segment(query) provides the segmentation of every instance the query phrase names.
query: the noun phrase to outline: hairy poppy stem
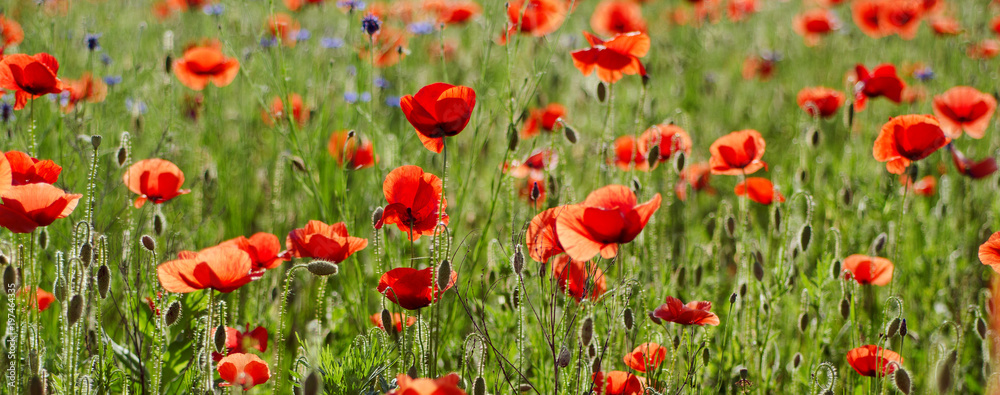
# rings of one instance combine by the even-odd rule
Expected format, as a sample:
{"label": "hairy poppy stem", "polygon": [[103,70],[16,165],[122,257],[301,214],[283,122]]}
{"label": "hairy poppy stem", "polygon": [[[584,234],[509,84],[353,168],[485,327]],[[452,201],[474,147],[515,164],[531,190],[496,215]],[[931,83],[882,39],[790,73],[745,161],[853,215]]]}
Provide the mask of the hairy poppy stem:
{"label": "hairy poppy stem", "polygon": [[309,266],[305,264],[296,264],[287,271],[279,303],[278,326],[275,336],[275,352],[274,375],[271,379],[273,392],[279,393],[281,389],[283,372],[285,370],[282,365],[285,348],[284,328],[286,318],[287,302],[294,273],[297,270]]}
{"label": "hairy poppy stem", "polygon": [[614,89],[615,83],[610,83],[608,89],[607,106],[604,125],[599,144],[602,159],[599,163],[599,170],[604,169],[601,171],[602,179],[602,184],[608,184],[608,178],[610,175],[610,165],[608,162],[609,149],[610,151],[611,147],[608,143],[608,136],[612,122],[614,97]]}

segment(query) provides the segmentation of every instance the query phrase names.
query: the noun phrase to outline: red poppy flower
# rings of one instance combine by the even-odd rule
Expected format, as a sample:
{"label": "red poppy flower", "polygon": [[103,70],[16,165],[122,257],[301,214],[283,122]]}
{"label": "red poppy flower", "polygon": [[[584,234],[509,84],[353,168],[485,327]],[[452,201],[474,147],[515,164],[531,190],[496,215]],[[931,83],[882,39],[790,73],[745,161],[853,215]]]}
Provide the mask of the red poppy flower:
{"label": "red poppy flower", "polygon": [[882,20],[880,16],[883,1],[879,0],[855,0],[851,6],[853,20],[860,30],[871,38],[880,38],[890,33],[885,31]]}
{"label": "red poppy flower", "polygon": [[942,129],[949,138],[959,138],[963,130],[972,138],[979,139],[983,137],[995,110],[997,105],[996,99],[992,95],[981,92],[972,87],[964,86],[956,86],[942,94],[934,97],[933,102],[934,113],[941,124]]}
{"label": "red poppy flower", "polygon": [[853,278],[861,285],[872,284],[882,286],[888,285],[891,282],[894,269],[894,265],[886,258],[868,256],[859,254],[853,254],[843,260],[844,279],[849,279]]}
{"label": "red poppy flower", "polygon": [[437,23],[453,25],[462,24],[481,14],[482,10],[478,3],[471,1],[425,0],[422,8],[437,15]]}
{"label": "red poppy flower", "polygon": [[606,278],[603,272],[595,262],[571,260],[568,255],[559,255],[552,262],[552,269],[553,277],[558,279],[560,290],[572,297],[579,303],[584,299],[597,300],[607,291]]}
{"label": "red poppy flower", "polygon": [[838,91],[830,88],[819,86],[821,87],[807,87],[799,91],[797,98],[798,106],[811,116],[829,117],[835,114],[843,104],[845,100],[845,95]]}
{"label": "red poppy flower", "polygon": [[886,167],[889,172],[895,174],[902,174],[911,162],[925,158],[935,151],[948,144],[949,140],[944,134],[938,122],[933,116],[927,115],[910,114],[893,118],[882,127],[881,131],[874,144],[873,153],[875,159],[881,162],[887,162]]}
{"label": "red poppy flower", "polygon": [[682,325],[697,325],[701,326],[708,325],[718,326],[720,323],[718,316],[711,312],[711,302],[703,301],[690,302],[686,305],[680,300],[671,296],[667,296],[664,304],[658,307],[650,314],[654,317],[664,321],[676,323]]}
{"label": "red poppy flower", "polygon": [[[277,121],[282,121],[287,120],[288,116],[284,111],[285,106],[281,96],[275,96],[271,102],[270,109],[261,111],[262,119],[266,125],[271,126]],[[309,119],[311,113],[305,105],[302,98],[299,94],[293,93],[289,96],[292,109],[292,117],[301,128]]]}
{"label": "red poppy flower", "polygon": [[558,158],[555,152],[548,149],[538,149],[522,162],[514,161],[505,167],[505,171],[509,171],[510,176],[517,178],[523,178],[527,177],[532,179],[539,180],[544,179],[545,175],[545,171],[553,169],[558,162]]}
{"label": "red poppy flower", "polygon": [[396,389],[386,394],[388,395],[466,395],[466,392],[459,387],[459,383],[461,379],[459,375],[455,373],[451,373],[436,379],[424,378],[412,378],[405,374],[399,374],[396,378]]}
{"label": "red poppy flower", "polygon": [[796,15],[793,21],[793,30],[803,37],[807,46],[813,46],[817,45],[822,37],[840,29],[841,25],[839,18],[830,10],[822,8],[815,8]]}
{"label": "red poppy flower", "polygon": [[952,144],[948,144],[948,148],[952,156],[953,162],[960,173],[971,178],[976,179],[984,178],[992,174],[998,170],[998,166],[994,157],[988,157],[979,161],[967,158]]}
{"label": "red poppy flower", "polygon": [[650,37],[644,33],[636,32],[617,35],[606,41],[585,31],[584,35],[591,47],[571,52],[574,64],[585,76],[590,75],[596,68],[598,77],[603,81],[610,84],[619,80],[625,75],[646,75],[646,70],[639,58],[646,56],[650,48]]}
{"label": "red poppy flower", "polygon": [[[252,348],[262,352],[267,351],[268,335],[266,328],[259,326],[251,331],[247,323],[244,330],[237,328],[225,327],[226,337],[226,341],[225,346],[226,350],[226,355],[230,355],[239,353],[243,353]],[[213,351],[212,354],[213,361],[218,362],[225,356],[223,354]]]}
{"label": "red poppy flower", "polygon": [[0,225],[15,233],[31,233],[38,227],[48,226],[57,219],[65,218],[74,211],[82,195],[78,194],[67,194],[62,190],[49,184],[38,183],[12,186],[0,195]]}
{"label": "red poppy flower", "polygon": [[659,151],[657,164],[671,160],[674,154],[680,152],[690,155],[691,151],[692,143],[691,139],[687,132],[680,127],[676,125],[668,123],[663,123],[648,128],[638,139],[638,150],[648,155],[653,146],[657,146]]}
{"label": "red poppy flower", "polygon": [[[400,61],[407,53],[408,39],[407,32],[388,25],[383,25],[380,30],[373,35],[375,51],[374,56],[374,66],[381,68],[391,67]],[[362,49],[358,51],[359,57],[362,61],[367,62],[371,61],[371,54],[368,52],[370,49]]]}
{"label": "red poppy flower", "polygon": [[220,243],[220,246],[233,246],[241,249],[248,253],[251,259],[253,271],[260,271],[277,268],[280,264],[288,259],[280,255],[280,251],[281,247],[279,239],[274,234],[263,232],[258,232],[250,237],[240,236]]}
{"label": "red poppy flower", "polygon": [[153,11],[156,16],[162,19],[164,19],[170,16],[174,13],[193,11],[200,11],[207,5],[213,2],[210,0],[165,0],[153,4]]}
{"label": "red poppy flower", "polygon": [[646,22],[643,18],[641,7],[637,3],[626,0],[604,0],[597,5],[593,13],[590,23],[592,29],[597,33],[603,35],[608,35],[621,34],[633,32],[646,32]]}
{"label": "red poppy flower", "polygon": [[558,237],[567,254],[576,261],[588,261],[599,253],[605,258],[610,259],[617,255],[619,244],[631,242],[644,228],[653,214],[660,207],[661,197],[658,193],[650,200],[638,205],[636,196],[629,188],[619,185],[610,185],[591,192],[582,204],[566,206],[557,218],[557,231]]}
{"label": "red poppy flower", "polygon": [[84,73],[79,80],[69,81],[64,82],[64,86],[69,94],[68,100],[63,107],[64,111],[68,112],[74,109],[76,104],[82,101],[86,101],[92,103],[102,102],[105,98],[107,93],[107,85],[99,79],[94,79],[90,73]]}
{"label": "red poppy flower", "polygon": [[[391,324],[395,328],[396,332],[401,332],[403,328],[402,315],[399,313],[391,313]],[[372,324],[381,329],[386,330],[386,329],[382,320],[381,313],[371,314],[370,319]],[[409,327],[416,323],[417,318],[409,315],[406,319],[406,326]]]}
{"label": "red poppy flower", "polygon": [[299,11],[303,6],[310,5],[317,5],[321,4],[324,0],[284,0],[285,6],[291,11]]}
{"label": "red poppy flower", "polygon": [[616,139],[614,142],[615,155],[614,160],[614,164],[619,168],[626,171],[632,169],[643,171],[649,171],[649,164],[644,152],[639,150],[639,145],[634,137],[630,135],[626,135]]}
{"label": "red poppy flower", "polygon": [[994,39],[983,39],[985,40],[970,44],[967,50],[967,56],[973,59],[981,59],[979,60],[991,59],[1000,54],[1000,40]]}
{"label": "red poppy flower", "polygon": [[442,294],[452,287],[457,280],[458,273],[452,270],[450,281],[444,289],[438,289],[437,278],[432,277],[434,268],[429,267],[421,270],[405,267],[389,270],[381,276],[377,290],[388,299],[403,308],[409,310],[415,310],[429,306],[440,299]]}
{"label": "red poppy flower", "polygon": [[132,192],[141,195],[134,201],[134,207],[140,208],[148,201],[156,204],[160,204],[180,195],[190,193],[189,189],[180,189],[185,179],[182,171],[174,163],[161,159],[148,159],[137,162],[128,168],[123,177],[123,181]]}
{"label": "red poppy flower", "polygon": [[992,269],[998,273],[1000,273],[1000,232],[993,233],[988,240],[979,247],[978,256],[982,264],[991,266]]}
{"label": "red poppy flower", "polygon": [[874,377],[877,373],[881,378],[895,371],[897,366],[903,363],[903,358],[898,354],[890,350],[874,345],[866,345],[848,351],[847,356],[847,360],[850,366],[858,373],[863,376]]}
{"label": "red poppy flower", "polygon": [[559,240],[557,230],[557,216],[565,209],[565,205],[548,209],[535,216],[530,223],[526,235],[526,243],[530,257],[538,262],[546,262],[552,257],[565,252]]}
{"label": "red poppy flower", "polygon": [[561,26],[566,17],[567,9],[562,0],[528,0],[526,6],[524,0],[513,0],[507,3],[508,29],[501,38],[501,43],[506,43],[507,37],[518,31],[537,37],[541,37],[554,32]]}
{"label": "red poppy flower", "polygon": [[268,17],[265,26],[266,32],[273,38],[279,38],[284,46],[290,47],[294,47],[296,43],[296,37],[300,29],[300,24],[289,15],[284,13],[275,13]]}
{"label": "red poppy flower", "polygon": [[[606,395],[642,395],[644,392],[644,379],[627,372],[619,371],[614,371],[606,372],[599,371],[592,374],[593,385],[598,391],[598,393],[602,393]],[[604,391],[599,390],[603,387]]]}
{"label": "red poppy flower", "polygon": [[626,365],[639,372],[645,372],[658,368],[665,359],[667,351],[665,348],[656,343],[643,343],[636,347],[632,352],[625,355],[623,359]]}
{"label": "red poppy flower", "polygon": [[[381,220],[376,224],[376,228],[380,228],[386,224],[396,224],[401,231],[409,234],[410,239],[417,240],[423,235],[433,235],[439,219],[439,209],[447,209],[447,202],[442,195],[442,180],[431,173],[425,173],[419,166],[407,165],[395,169],[387,175],[382,188],[388,204],[384,209]],[[448,217],[446,213],[440,213],[440,221],[444,224],[448,224]]]}
{"label": "red poppy flower", "polygon": [[225,382],[218,385],[222,387],[234,386],[243,388],[245,391],[268,381],[270,377],[269,365],[259,357],[253,354],[243,353],[238,353],[226,356],[219,361],[217,369],[220,377]]}
{"label": "red poppy flower", "polygon": [[895,33],[905,40],[910,40],[915,37],[921,21],[924,11],[922,1],[918,0],[895,0],[891,1],[883,1],[879,7],[879,14],[880,24],[885,32]]}
{"label": "red poppy flower", "polygon": [[180,254],[181,258],[161,264],[157,267],[157,272],[160,283],[166,291],[178,293],[187,293],[205,289],[212,289],[225,293],[231,292],[252,281],[251,273],[253,263],[248,252],[233,246],[215,246],[195,253],[187,252]]}
{"label": "red poppy flower", "polygon": [[763,81],[767,81],[772,77],[776,67],[777,62],[775,58],[755,54],[745,57],[741,74],[744,80],[750,80],[757,78]]}
{"label": "red poppy flower", "polygon": [[212,42],[206,45],[191,47],[184,52],[183,57],[174,61],[172,69],[180,82],[188,88],[198,91],[203,90],[210,81],[217,87],[224,87],[230,84],[238,74],[240,65],[238,59],[226,57],[221,50],[221,45],[217,42]]}
{"label": "red poppy flower", "polygon": [[939,16],[930,20],[930,24],[934,32],[939,36],[956,35],[960,34],[963,29],[957,20],[951,17]]}
{"label": "red poppy flower", "polygon": [[349,138],[349,131],[341,131],[332,133],[328,145],[328,151],[332,157],[337,160],[338,165],[355,170],[372,167],[378,162],[379,158],[374,152],[374,148],[372,142],[356,136]]}
{"label": "red poppy flower", "polygon": [[[47,310],[55,300],[55,296],[39,287],[36,287],[35,298],[34,304],[29,301],[30,308],[36,308],[39,312]],[[18,295],[24,295],[29,293],[28,288],[23,288],[17,291]]]}
{"label": "red poppy flower", "polygon": [[39,160],[19,151],[8,151],[4,155],[8,163],[11,174],[11,185],[22,185],[38,183],[55,184],[62,169],[51,160]]}
{"label": "red poppy flower", "polygon": [[286,241],[287,254],[292,257],[303,258],[310,258],[324,260],[339,264],[353,254],[365,248],[368,243],[367,239],[350,236],[344,222],[328,225],[318,220],[310,220],[304,228],[299,228],[289,232]]}
{"label": "red poppy flower", "polygon": [[57,94],[64,90],[63,84],[57,77],[59,65],[55,57],[47,53],[39,53],[32,56],[24,54],[15,54],[4,56],[0,63],[0,87],[15,93],[15,111],[24,108],[28,100],[36,98],[46,94]]}
{"label": "red poppy flower", "polygon": [[767,163],[761,160],[767,146],[759,131],[748,129],[730,133],[717,139],[710,147],[711,157],[709,162],[712,174],[734,175],[745,174],[751,174],[762,168],[767,168]]}
{"label": "red poppy flower", "polygon": [[882,64],[875,68],[873,72],[869,73],[868,69],[862,64],[857,64],[855,68],[855,76],[856,80],[855,89],[855,110],[860,111],[865,108],[867,99],[883,96],[896,103],[900,103],[902,99],[902,95],[903,91],[906,86],[897,74],[895,66],[891,64]]}
{"label": "red poppy flower", "polygon": [[936,191],[937,183],[937,179],[933,176],[929,175],[922,178],[915,183],[911,181],[907,175],[901,175],[901,182],[910,190],[918,196],[933,196]]}
{"label": "red poppy flower", "polygon": [[741,22],[749,18],[750,16],[758,11],[758,5],[756,0],[729,0],[726,9],[728,18],[734,22]]}
{"label": "red poppy flower", "polygon": [[697,163],[686,166],[681,172],[677,183],[675,186],[675,195],[682,201],[686,201],[687,197],[687,187],[689,186],[695,191],[701,191],[703,190],[712,195],[716,193],[715,189],[709,185],[711,173],[711,167],[706,163]]}
{"label": "red poppy flower", "polygon": [[776,191],[771,181],[765,178],[753,177],[748,177],[743,181],[739,182],[735,187],[734,192],[737,196],[747,196],[752,200],[760,204],[769,205],[775,200],[782,203],[785,202],[785,196]]}
{"label": "red poppy flower", "polygon": [[0,14],[0,54],[4,53],[8,47],[20,44],[24,38],[24,33],[20,24],[14,20],[6,17],[5,15]]}
{"label": "red poppy flower", "polygon": [[465,129],[469,122],[471,115],[476,103],[476,94],[471,88],[463,86],[456,86],[444,83],[433,83],[422,88],[413,96],[407,95],[401,98],[400,106],[406,118],[416,130],[418,136],[425,147],[435,153],[440,153],[444,146],[444,138],[457,135]]}
{"label": "red poppy flower", "polygon": [[520,132],[521,139],[529,139],[539,134],[540,130],[547,132],[552,132],[558,125],[557,121],[561,118],[566,116],[566,109],[561,104],[551,103],[543,109],[532,109],[528,118]]}

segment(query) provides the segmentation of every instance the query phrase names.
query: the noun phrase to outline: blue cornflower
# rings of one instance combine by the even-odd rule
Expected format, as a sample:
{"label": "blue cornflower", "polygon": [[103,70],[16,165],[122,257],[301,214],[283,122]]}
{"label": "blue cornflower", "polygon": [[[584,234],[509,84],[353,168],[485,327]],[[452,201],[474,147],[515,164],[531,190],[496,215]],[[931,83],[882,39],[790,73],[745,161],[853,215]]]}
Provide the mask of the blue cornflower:
{"label": "blue cornflower", "polygon": [[335,49],[343,47],[345,45],[345,41],[343,39],[335,37],[323,37],[320,41],[321,47],[328,49]]}
{"label": "blue cornflower", "polygon": [[99,33],[94,34],[85,34],[85,42],[87,47],[89,51],[96,51],[101,49],[100,45],[99,40],[102,35],[103,34]]}
{"label": "blue cornflower", "polygon": [[376,16],[372,14],[368,14],[363,17],[361,22],[362,30],[371,36],[375,34],[379,31],[381,27],[381,23],[380,19]]}

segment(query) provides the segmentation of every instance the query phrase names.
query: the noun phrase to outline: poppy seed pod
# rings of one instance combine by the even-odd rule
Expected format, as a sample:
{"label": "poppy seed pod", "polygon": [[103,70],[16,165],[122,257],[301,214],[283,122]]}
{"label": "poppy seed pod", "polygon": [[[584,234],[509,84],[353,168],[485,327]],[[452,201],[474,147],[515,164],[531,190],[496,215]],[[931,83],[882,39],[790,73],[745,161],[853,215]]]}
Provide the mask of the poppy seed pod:
{"label": "poppy seed pod", "polygon": [[897,335],[898,333],[901,321],[900,318],[895,318],[891,320],[887,327],[886,332],[887,337],[891,338]]}
{"label": "poppy seed pod", "polygon": [[98,135],[92,135],[90,138],[91,144],[94,150],[98,150],[102,142],[102,136]]}
{"label": "poppy seed pod", "polygon": [[89,267],[93,260],[93,247],[91,243],[88,242],[81,245],[79,253],[79,257],[85,267]]}
{"label": "poppy seed pod", "polygon": [[83,311],[83,299],[82,295],[77,294],[71,298],[67,312],[67,319],[71,327],[82,317]]}
{"label": "poppy seed pod", "polygon": [[227,339],[226,329],[225,325],[219,325],[216,329],[214,333],[214,343],[215,351],[221,353],[226,349],[226,337]]}
{"label": "poppy seed pod", "polygon": [[729,298],[729,302],[731,305],[735,303],[737,299],[737,295],[735,292],[731,294]]}
{"label": "poppy seed pod", "polygon": [[581,326],[580,333],[580,338],[583,345],[590,345],[591,341],[593,337],[593,320],[590,316],[584,319],[584,320]]}
{"label": "poppy seed pod", "polygon": [[840,313],[843,319],[847,320],[850,316],[850,312],[851,308],[850,303],[846,298],[840,302],[839,307]]}
{"label": "poppy seed pod", "polygon": [[647,163],[650,168],[652,168],[659,162],[660,158],[660,149],[659,145],[653,145],[649,150],[647,159]]}
{"label": "poppy seed pod", "polygon": [[[449,260],[445,259],[439,265],[437,271],[437,286],[439,290],[443,290],[447,290],[452,282],[452,269],[451,264]],[[445,292],[447,291],[440,291]]]}
{"label": "poppy seed pod", "polygon": [[117,151],[116,158],[119,169],[125,165],[128,158],[128,149],[124,146],[120,146]]}
{"label": "poppy seed pod", "polygon": [[801,353],[797,351],[797,353],[793,355],[792,362],[793,369],[797,369],[801,366],[802,358],[803,358]]}
{"label": "poppy seed pod", "polygon": [[48,241],[48,232],[46,228],[42,228],[39,232],[38,237],[38,245],[41,250],[45,250],[47,249]]}
{"label": "poppy seed pod", "polygon": [[674,162],[674,167],[675,171],[679,174],[685,169],[686,163],[686,153],[681,151],[676,153],[676,158]]}
{"label": "poppy seed pod", "polygon": [[331,262],[323,260],[314,260],[307,265],[307,270],[311,273],[317,276],[322,276],[335,275],[340,271],[337,265]]}
{"label": "poppy seed pod", "polygon": [[381,312],[380,317],[381,317],[381,321],[383,324],[383,328],[388,332],[389,328],[392,328],[394,331],[396,326],[392,325],[385,325],[385,323],[392,323],[391,314],[389,310],[384,308]]}
{"label": "poppy seed pod", "polygon": [[158,236],[162,236],[165,230],[166,226],[166,221],[165,216],[161,213],[157,213],[153,218],[153,225],[154,233]]}
{"label": "poppy seed pod", "polygon": [[566,346],[562,346],[556,360],[556,364],[561,368],[567,367],[571,361],[571,354],[570,350]]}
{"label": "poppy seed pod", "polygon": [[748,369],[744,368],[741,367],[739,370],[739,376],[742,378],[740,379],[746,380],[748,377]]}
{"label": "poppy seed pod", "polygon": [[679,336],[677,335],[675,335],[672,340],[672,344],[675,350],[678,349],[681,343],[681,340]]}
{"label": "poppy seed pod", "polygon": [[166,312],[164,316],[164,322],[168,327],[174,325],[181,316],[181,305],[179,301],[173,301],[168,307]]}
{"label": "poppy seed pod", "polygon": [[831,265],[831,269],[830,270],[831,278],[836,279],[840,278],[841,272],[842,264],[840,260],[838,259],[839,260],[834,260]]}
{"label": "poppy seed pod", "polygon": [[106,299],[110,288],[111,274],[109,267],[106,265],[101,265],[98,270],[96,275],[97,279],[98,291],[101,299]]}
{"label": "poppy seed pod", "polygon": [[486,395],[486,387],[485,380],[481,377],[477,377],[474,382],[472,394],[475,395]]}
{"label": "poppy seed pod", "polygon": [[598,86],[597,87],[597,93],[599,101],[603,103],[606,100],[607,96],[607,88],[605,84],[603,82],[599,82]]}
{"label": "poppy seed pod", "polygon": [[634,328],[634,317],[633,312],[631,308],[626,308],[623,313],[623,323],[626,329],[630,331]]}
{"label": "poppy seed pod", "polygon": [[808,224],[803,226],[799,233],[799,246],[801,247],[801,251],[803,252],[807,251],[811,241],[812,233],[812,226]]}
{"label": "poppy seed pod", "polygon": [[563,123],[564,128],[563,129],[565,138],[572,144],[576,144],[578,140],[578,135],[574,128],[567,124]]}
{"label": "poppy seed pod", "polygon": [[323,393],[322,386],[323,382],[318,372],[313,370],[307,377],[304,383],[302,393],[304,395],[318,395]]}
{"label": "poppy seed pod", "polygon": [[893,383],[897,389],[905,395],[909,395],[911,391],[911,379],[909,373],[905,369],[901,368],[897,368],[893,374]]}
{"label": "poppy seed pod", "polygon": [[804,312],[799,315],[798,322],[798,328],[800,332],[805,333],[808,329],[810,321],[810,317],[808,313]]}
{"label": "poppy seed pod", "polygon": [[602,359],[599,357],[595,357],[592,362],[591,368],[593,373],[601,372]]}
{"label": "poppy seed pod", "polygon": [[418,373],[416,368],[415,365],[411,365],[407,371],[407,376],[408,376],[412,379],[414,379],[418,377]]}
{"label": "poppy seed pod", "polygon": [[385,210],[381,207],[375,207],[377,208],[373,211],[372,218],[372,222],[373,228],[378,229],[381,227],[378,225],[381,221],[384,211]]}
{"label": "poppy seed pod", "polygon": [[711,356],[709,347],[705,347],[704,349],[703,347],[702,355],[703,365],[708,365]]}
{"label": "poppy seed pod", "polygon": [[511,263],[515,274],[520,276],[522,272],[524,263],[524,256],[521,245],[517,244],[514,247],[514,253],[511,258]]}
{"label": "poppy seed pod", "polygon": [[156,244],[154,239],[151,236],[147,235],[143,235],[141,238],[141,243],[144,248],[148,251],[153,252],[155,252],[156,248]]}

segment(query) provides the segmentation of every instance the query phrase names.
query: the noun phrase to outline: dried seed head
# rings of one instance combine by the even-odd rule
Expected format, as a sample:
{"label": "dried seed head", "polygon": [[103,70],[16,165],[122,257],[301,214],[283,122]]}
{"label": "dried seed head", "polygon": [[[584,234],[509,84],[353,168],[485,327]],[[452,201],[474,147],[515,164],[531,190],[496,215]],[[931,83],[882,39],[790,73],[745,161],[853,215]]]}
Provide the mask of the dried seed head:
{"label": "dried seed head", "polygon": [[631,308],[626,308],[623,313],[623,323],[626,329],[630,331],[634,328],[634,317],[633,312]]}
{"label": "dried seed head", "polygon": [[976,325],[976,332],[980,339],[985,339],[987,332],[987,327],[986,323],[983,319],[982,317],[977,317],[975,325]]}
{"label": "dried seed head", "polygon": [[797,353],[793,355],[792,361],[792,365],[794,369],[798,369],[801,365],[801,364],[803,357],[801,353],[797,351]]}
{"label": "dried seed head", "polygon": [[798,322],[798,328],[800,332],[805,333],[808,329],[810,321],[810,315],[806,312],[804,312],[799,315]]}
{"label": "dried seed head", "polygon": [[726,219],[725,229],[726,229],[727,234],[730,238],[734,237],[736,226],[736,221],[734,217],[729,215]]}
{"label": "dried seed head", "polygon": [[899,333],[901,337],[905,337],[908,333],[907,328],[907,322],[905,318],[903,318],[901,322]]}
{"label": "dried seed head", "polygon": [[561,368],[566,368],[571,361],[571,354],[570,350],[566,346],[562,346],[556,360],[556,364]]}
{"label": "dried seed head", "polygon": [[843,319],[848,319],[850,315],[851,306],[849,301],[846,298],[841,300],[839,307],[840,313]]}
{"label": "dried seed head", "polygon": [[181,303],[178,301],[173,301],[168,307],[164,316],[164,322],[168,327],[174,325],[178,320],[181,316],[182,312],[181,307]]}
{"label": "dried seed head", "polygon": [[606,85],[602,82],[599,82],[598,86],[597,87],[597,93],[599,101],[603,103],[606,100],[607,96],[607,89]]}
{"label": "dried seed head", "polygon": [[486,387],[485,380],[481,377],[477,377],[474,382],[472,394],[475,395],[486,395]]}
{"label": "dried seed head", "polygon": [[314,275],[319,276],[324,276],[335,275],[340,271],[337,265],[331,262],[322,260],[314,260],[307,265],[307,270]]}
{"label": "dried seed head", "polygon": [[452,269],[450,261],[445,258],[439,265],[437,271],[437,283],[438,289],[446,289],[451,282],[452,274]]}
{"label": "dried seed head", "polygon": [[871,249],[874,254],[878,254],[882,252],[886,244],[887,239],[887,235],[885,232],[881,232],[875,239],[872,244]]}
{"label": "dried seed head", "polygon": [[141,243],[143,247],[147,250],[151,252],[155,252],[156,248],[156,243],[154,239],[150,236],[148,235],[143,235],[141,238]]}
{"label": "dried seed head", "polygon": [[82,317],[84,305],[82,295],[78,294],[72,297],[70,301],[69,307],[67,311],[67,319],[71,327]]}
{"label": "dried seed head", "polygon": [[514,253],[511,258],[511,262],[514,273],[520,276],[522,272],[524,263],[524,256],[521,245],[517,244],[514,247]]}
{"label": "dried seed head", "polygon": [[591,341],[593,337],[593,320],[590,316],[584,319],[584,320],[581,326],[580,333],[580,338],[583,345],[590,345]]}
{"label": "dried seed head", "polygon": [[384,214],[384,209],[381,207],[375,207],[377,208],[373,211],[372,218],[372,224],[373,228],[378,229],[380,228],[379,224],[382,220],[383,212]]}
{"label": "dried seed head", "polygon": [[578,141],[578,135],[574,128],[567,124],[564,124],[564,135],[568,142],[575,145]]}
{"label": "dried seed head", "polygon": [[226,342],[227,338],[226,329],[225,325],[218,325],[214,333],[214,346],[216,352],[223,353],[226,349]]}
{"label": "dried seed head", "polygon": [[807,251],[811,241],[812,233],[812,229],[811,225],[807,224],[808,225],[803,226],[799,233],[799,246],[801,247],[801,251],[803,252]]}
{"label": "dried seed head", "polygon": [[83,263],[84,267],[89,267],[93,260],[93,247],[91,243],[88,242],[81,245],[79,253],[79,258]]}
{"label": "dried seed head", "polygon": [[834,260],[832,264],[831,265],[831,273],[830,271],[831,278],[835,280],[840,278],[841,274],[841,268],[842,264],[840,260],[838,259],[839,260]]}
{"label": "dried seed head", "polygon": [[111,277],[111,271],[107,265],[101,265],[98,270],[96,275],[97,281],[97,286],[99,294],[102,299],[106,299],[110,288]]}
{"label": "dried seed head", "polygon": [[120,146],[117,151],[116,157],[118,166],[119,168],[123,167],[126,163],[128,158],[128,149],[124,146]]}
{"label": "dried seed head", "polygon": [[165,216],[161,213],[156,213],[153,218],[153,226],[154,232],[157,236],[161,236],[164,234],[166,227],[166,221]]}
{"label": "dried seed head", "polygon": [[304,383],[303,388],[302,395],[319,395],[323,393],[323,381],[318,372],[314,370],[307,377]]}
{"label": "dried seed head", "polygon": [[897,336],[901,322],[900,318],[893,318],[887,326],[886,333],[887,337],[891,338]]}
{"label": "dried seed head", "polygon": [[17,287],[18,280],[16,270],[13,266],[8,264],[4,268],[3,272],[4,290],[8,295],[12,294],[16,291]]}
{"label": "dried seed head", "polygon": [[39,231],[38,238],[38,245],[41,250],[46,250],[48,245],[48,232],[47,228],[43,228]]}

